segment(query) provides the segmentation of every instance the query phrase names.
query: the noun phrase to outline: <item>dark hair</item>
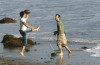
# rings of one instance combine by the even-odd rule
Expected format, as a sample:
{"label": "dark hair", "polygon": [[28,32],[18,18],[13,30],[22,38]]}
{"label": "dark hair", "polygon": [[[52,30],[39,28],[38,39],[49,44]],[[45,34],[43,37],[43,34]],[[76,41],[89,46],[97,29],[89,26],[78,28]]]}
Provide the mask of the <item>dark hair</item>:
{"label": "dark hair", "polygon": [[24,13],[24,11],[21,11],[20,13],[20,17],[23,17]]}
{"label": "dark hair", "polygon": [[62,17],[58,14],[55,15],[58,16],[59,18]]}

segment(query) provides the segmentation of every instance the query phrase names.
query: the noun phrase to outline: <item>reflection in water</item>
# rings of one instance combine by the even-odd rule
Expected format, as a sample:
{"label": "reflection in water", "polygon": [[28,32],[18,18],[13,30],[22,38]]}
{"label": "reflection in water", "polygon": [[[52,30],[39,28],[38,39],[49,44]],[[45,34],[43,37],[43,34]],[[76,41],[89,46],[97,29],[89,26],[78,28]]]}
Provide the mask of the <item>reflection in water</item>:
{"label": "reflection in water", "polygon": [[57,62],[57,65],[67,65],[70,59],[71,55],[69,54],[67,58],[68,59],[63,58],[63,56],[59,56],[59,58]]}

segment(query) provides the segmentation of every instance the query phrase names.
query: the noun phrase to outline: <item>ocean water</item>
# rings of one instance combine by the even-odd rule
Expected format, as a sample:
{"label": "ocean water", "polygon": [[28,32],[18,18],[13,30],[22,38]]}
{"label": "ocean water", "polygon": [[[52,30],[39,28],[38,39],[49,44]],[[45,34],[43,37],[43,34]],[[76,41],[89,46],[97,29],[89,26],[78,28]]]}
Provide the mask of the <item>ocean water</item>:
{"label": "ocean water", "polygon": [[68,42],[77,43],[86,43],[95,44],[100,44],[100,0],[19,0],[21,1],[15,0],[9,0],[11,1],[5,0],[0,0],[0,19],[4,18],[5,17],[9,17],[18,20],[19,22],[12,24],[13,23],[7,24],[0,24],[0,36],[2,41],[2,36],[6,34],[13,34],[18,37],[20,37],[21,36],[19,32],[20,24],[20,18],[19,14],[21,10],[22,11],[26,9],[28,9],[32,12],[31,13],[27,22],[30,26],[34,26],[36,28],[39,24],[40,26],[40,28],[38,32],[32,32],[28,34],[28,37],[32,39],[33,40],[35,40],[40,41],[38,40],[47,41],[51,41],[55,42],[56,38],[57,37],[53,36],[53,32],[57,30],[56,24],[57,24],[55,20],[55,14],[60,14],[61,16],[61,21],[64,23],[65,31],[67,35]]}
{"label": "ocean water", "polygon": [[[67,39],[72,42],[89,43],[98,43],[99,45],[100,41],[99,42],[100,38],[100,21],[99,23],[100,19],[100,1],[98,0],[61,0],[33,0],[23,0],[17,1],[19,0],[12,0],[10,1],[6,0],[1,0],[0,3],[0,19],[4,18],[5,17],[9,17],[17,20],[20,21],[20,17],[19,15],[20,11],[27,9],[28,9],[32,12],[31,13],[27,22],[30,26],[34,26],[36,28],[39,24],[41,27],[39,31],[40,32],[37,32],[29,33],[29,38],[38,39],[50,40],[54,40],[57,38],[53,36],[53,32],[57,30],[56,26],[55,15],[56,14],[60,14],[61,16],[61,21],[64,23],[65,31],[67,34]],[[19,25],[19,21],[18,23],[12,24],[0,24],[0,35],[7,34],[5,33],[12,34],[13,34],[17,36],[20,36],[19,31],[18,31],[20,26]]]}

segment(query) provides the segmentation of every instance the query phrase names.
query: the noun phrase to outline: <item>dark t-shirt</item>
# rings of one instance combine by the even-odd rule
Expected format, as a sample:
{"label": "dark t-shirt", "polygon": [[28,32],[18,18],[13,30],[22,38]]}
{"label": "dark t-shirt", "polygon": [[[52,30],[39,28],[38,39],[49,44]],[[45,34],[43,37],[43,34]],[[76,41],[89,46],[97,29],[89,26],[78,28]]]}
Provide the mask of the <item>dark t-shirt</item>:
{"label": "dark t-shirt", "polygon": [[[58,23],[57,21],[57,26],[58,34],[64,34],[64,26],[62,22],[60,20]],[[61,31],[59,31],[59,27],[61,26]]]}

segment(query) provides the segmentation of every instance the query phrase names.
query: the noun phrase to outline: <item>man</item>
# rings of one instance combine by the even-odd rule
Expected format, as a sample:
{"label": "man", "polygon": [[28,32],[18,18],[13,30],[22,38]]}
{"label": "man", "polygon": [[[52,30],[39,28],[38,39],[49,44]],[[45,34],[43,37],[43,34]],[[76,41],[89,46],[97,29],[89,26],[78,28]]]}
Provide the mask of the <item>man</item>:
{"label": "man", "polygon": [[63,55],[62,46],[64,46],[69,52],[70,55],[71,53],[71,52],[69,48],[68,49],[67,41],[64,31],[64,26],[62,22],[60,20],[60,15],[58,14],[57,13],[55,18],[57,22],[57,31],[54,32],[54,35],[58,34],[57,35],[57,44],[60,51],[60,54],[58,55]]}
{"label": "man", "polygon": [[38,25],[37,29],[33,29],[35,28],[30,26],[26,23],[27,18],[28,20],[29,14],[28,15],[27,13],[25,17],[25,12],[23,11],[21,11],[20,14],[21,19],[20,20],[20,34],[22,35],[23,39],[22,43],[23,45],[22,49],[20,53],[23,57],[25,55],[23,53],[27,44],[27,38],[26,33],[34,31],[39,31],[37,30],[41,27],[39,26]]}

